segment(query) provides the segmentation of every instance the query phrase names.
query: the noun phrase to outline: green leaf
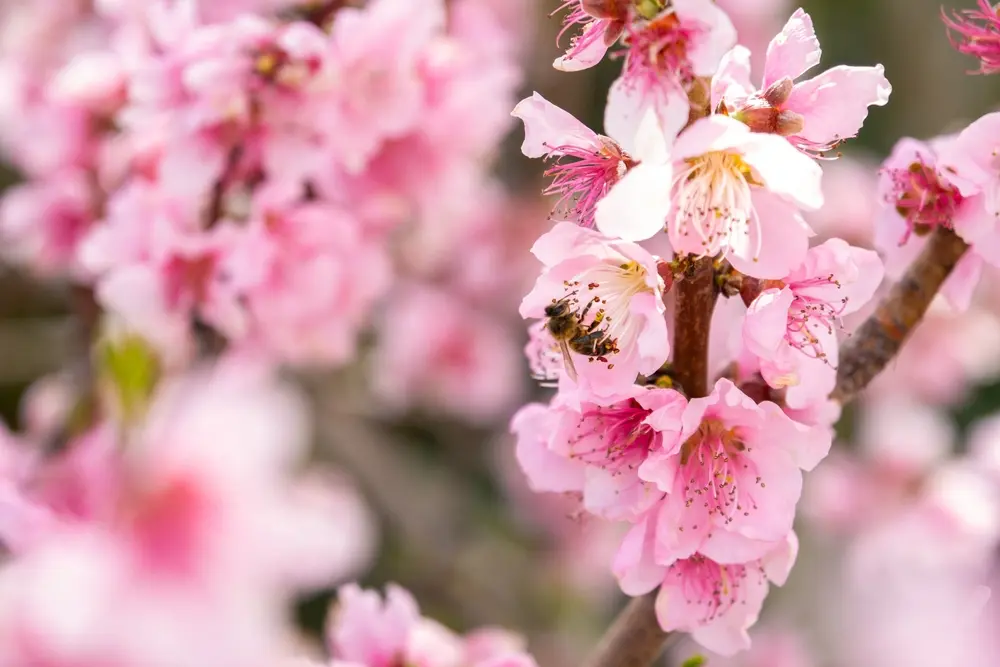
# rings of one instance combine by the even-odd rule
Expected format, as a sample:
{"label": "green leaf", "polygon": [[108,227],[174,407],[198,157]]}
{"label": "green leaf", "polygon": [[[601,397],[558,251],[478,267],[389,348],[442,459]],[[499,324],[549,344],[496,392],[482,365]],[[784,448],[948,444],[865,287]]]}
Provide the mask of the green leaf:
{"label": "green leaf", "polygon": [[160,375],[160,363],[156,354],[145,340],[134,334],[125,335],[106,339],[100,344],[98,358],[98,374],[112,391],[125,422],[131,422],[143,415]]}
{"label": "green leaf", "polygon": [[708,663],[708,661],[706,657],[702,655],[696,655],[689,658],[682,663],[682,667],[702,667]]}

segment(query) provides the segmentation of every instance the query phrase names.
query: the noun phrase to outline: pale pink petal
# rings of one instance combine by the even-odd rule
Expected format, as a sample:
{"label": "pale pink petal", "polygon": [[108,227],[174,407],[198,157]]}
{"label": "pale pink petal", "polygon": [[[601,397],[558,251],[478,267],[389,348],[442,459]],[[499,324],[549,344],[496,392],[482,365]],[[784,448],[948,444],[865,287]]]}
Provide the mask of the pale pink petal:
{"label": "pale pink petal", "polygon": [[[577,44],[582,44],[584,48],[570,48],[566,54],[557,58],[552,64],[555,69],[565,72],[572,72],[584,70],[597,65],[604,57],[610,46],[602,36],[595,36],[581,34],[577,39]],[[588,33],[596,31],[604,33],[610,21],[606,20],[595,20],[582,28]]]}
{"label": "pale pink petal", "polygon": [[744,341],[750,351],[756,356],[767,359],[772,358],[784,341],[788,325],[788,311],[795,296],[790,288],[765,290],[749,305],[743,325]]}
{"label": "pale pink petal", "polygon": [[819,63],[821,55],[821,49],[812,24],[811,18],[803,9],[797,9],[788,20],[780,33],[774,37],[768,46],[762,88],[765,89],[773,83],[785,77],[796,78]]}
{"label": "pale pink petal", "polygon": [[675,160],[680,160],[697,157],[709,152],[722,151],[742,152],[743,146],[753,143],[758,135],[752,135],[747,125],[725,115],[715,114],[698,120],[684,130],[673,146],[673,156]]}
{"label": "pale pink petal", "polygon": [[718,69],[712,80],[712,86],[711,101],[712,109],[716,109],[723,100],[738,105],[756,91],[751,81],[750,51],[746,47],[739,45],[732,49],[723,57]]}
{"label": "pale pink petal", "polygon": [[790,453],[798,466],[806,471],[812,470],[826,457],[832,444],[832,433],[828,428],[809,426],[795,421],[785,415],[777,405],[768,402],[760,405],[767,418],[764,439],[772,444],[780,445]]}
{"label": "pale pink petal", "polygon": [[824,199],[821,185],[822,169],[815,161],[796,149],[785,139],[776,135],[754,133],[740,146],[743,157],[770,192],[796,203],[801,210],[817,210],[823,206]]}
{"label": "pale pink petal", "polygon": [[712,76],[716,71],[722,58],[736,43],[737,36],[736,31],[727,13],[712,0],[673,0],[672,6],[682,24],[702,25],[702,30],[689,46],[687,55],[691,64],[693,72],[696,76]]}
{"label": "pale pink petal", "polygon": [[[612,564],[612,570],[623,592],[631,596],[643,595],[655,589],[662,581],[666,568],[655,563],[653,552],[655,521],[647,517],[634,524],[624,538]],[[649,514],[655,517],[655,511]]]}
{"label": "pale pink petal", "polygon": [[640,163],[626,174],[596,206],[595,218],[598,229],[607,236],[632,241],[641,241],[652,237],[663,230],[672,205],[670,183],[673,171],[670,164]]}
{"label": "pale pink petal", "polygon": [[976,289],[979,284],[984,266],[983,257],[977,252],[969,251],[961,258],[955,268],[942,285],[940,293],[946,300],[951,308],[957,312],[963,312],[969,309]]}
{"label": "pale pink petal", "polygon": [[[972,123],[956,137],[942,143],[938,150],[940,171],[948,176],[960,190],[964,196],[971,196],[981,189],[995,189],[996,171],[995,153],[1000,143],[1000,111],[985,115]],[[1000,198],[992,197],[987,205],[991,213],[1000,213]]]}
{"label": "pale pink petal", "polygon": [[885,76],[883,65],[871,67],[836,66],[811,79],[796,85],[783,108],[801,114],[804,118],[804,129],[797,135],[813,143],[827,144],[856,136],[868,114],[868,106],[884,106],[888,101],[892,88]]}
{"label": "pale pink petal", "polygon": [[799,542],[795,532],[791,531],[778,547],[762,559],[762,564],[769,580],[779,586],[783,586],[787,580],[789,574],[797,558],[799,550]]}
{"label": "pale pink petal", "polygon": [[749,235],[734,234],[730,241],[731,251],[728,258],[735,268],[744,273],[758,278],[777,279],[785,276],[805,258],[812,232],[796,208],[791,204],[765,190],[753,190],[752,196],[754,207],[759,220],[759,225],[751,227]]}
{"label": "pale pink petal", "polygon": [[699,549],[700,553],[709,558],[723,564],[739,564],[751,562],[760,559],[774,550],[774,541],[750,538],[739,533],[727,530],[718,530],[711,533]]}
{"label": "pale pink petal", "polygon": [[551,451],[547,445],[553,431],[552,415],[550,409],[545,405],[534,403],[521,408],[512,419],[511,430],[517,437],[516,457],[529,482],[532,489],[537,492],[561,492],[582,490],[584,486],[585,466],[583,462],[564,457]]}
{"label": "pale pink petal", "polygon": [[563,146],[571,146],[584,149],[593,150],[597,145],[597,135],[569,113],[546,100],[536,91],[532,96],[521,101],[510,114],[524,122],[525,134],[522,151],[525,156],[532,158],[542,157]]}
{"label": "pale pink petal", "polygon": [[680,88],[670,85],[657,86],[651,90],[620,76],[610,87],[604,119],[605,132],[619,143],[624,150],[631,155],[641,157],[648,148],[641,145],[639,138],[659,133],[669,145],[687,122],[690,108],[687,96]]}

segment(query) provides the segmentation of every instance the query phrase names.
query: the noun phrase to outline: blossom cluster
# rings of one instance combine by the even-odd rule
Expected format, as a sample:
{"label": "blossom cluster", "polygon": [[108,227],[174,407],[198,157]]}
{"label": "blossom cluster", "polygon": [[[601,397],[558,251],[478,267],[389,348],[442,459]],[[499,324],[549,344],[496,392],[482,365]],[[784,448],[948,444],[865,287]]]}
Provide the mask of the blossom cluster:
{"label": "blossom cluster", "polygon": [[[815,233],[805,219],[824,204],[821,163],[834,148],[857,134],[872,107],[886,104],[891,90],[881,67],[837,66],[809,78],[807,73],[820,62],[820,49],[809,14],[797,9],[767,47],[761,75],[751,77],[750,50],[738,44],[730,17],[712,0],[566,1],[568,48],[554,67],[569,72],[592,66],[609,54],[622,61],[621,74],[609,90],[603,134],[598,134],[536,93],[514,108],[525,127],[524,155],[548,160],[556,223],[531,249],[544,270],[521,304],[522,317],[536,319],[526,351],[534,376],[559,389],[549,403],[526,405],[512,420],[519,462],[535,490],[572,494],[586,513],[631,525],[611,566],[625,594],[640,595],[659,588],[655,610],[663,630],[689,632],[703,647],[728,655],[749,647],[748,628],[756,621],[770,584],[784,584],[799,547],[792,527],[806,472],[828,455],[838,408],[828,397],[835,385],[843,318],[866,307],[883,280],[880,256],[835,237],[809,247]],[[712,375],[704,393],[674,369],[691,362],[670,341],[684,327],[672,295],[711,272],[709,309],[716,299],[707,364]]]}
{"label": "blossom cluster", "polygon": [[[4,257],[42,274],[93,287],[102,308],[151,341],[170,364],[182,367],[195,353],[198,329],[209,328],[232,349],[253,350],[275,362],[326,368],[344,365],[357,357],[359,336],[372,326],[384,332],[376,358],[391,356],[408,361],[400,384],[376,390],[404,408],[422,380],[430,397],[474,418],[490,418],[510,404],[517,378],[464,394],[429,369],[466,359],[477,377],[515,366],[519,352],[493,311],[460,320],[459,314],[507,293],[513,275],[504,246],[510,195],[489,175],[489,161],[512,122],[509,112],[521,74],[517,60],[521,38],[519,3],[374,0],[370,2],[271,0],[111,0],[94,3],[5,3],[0,49],[4,88],[0,144],[25,181],[6,193],[0,206],[0,237]],[[441,309],[438,325],[399,329],[400,310]],[[470,245],[479,248],[473,268],[454,260]],[[488,362],[474,341],[498,351]],[[408,286],[410,294],[396,296],[396,284]],[[376,317],[389,296],[388,317]]]}

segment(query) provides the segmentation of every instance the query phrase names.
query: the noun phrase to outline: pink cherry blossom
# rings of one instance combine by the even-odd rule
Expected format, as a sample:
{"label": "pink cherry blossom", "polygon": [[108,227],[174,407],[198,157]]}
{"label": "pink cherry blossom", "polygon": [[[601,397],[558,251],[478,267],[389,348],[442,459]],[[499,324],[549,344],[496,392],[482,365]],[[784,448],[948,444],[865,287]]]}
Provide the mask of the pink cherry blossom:
{"label": "pink cherry blossom", "polygon": [[[690,400],[680,420],[681,433],[674,446],[653,453],[640,473],[642,479],[656,484],[666,495],[656,511],[656,538],[655,555],[657,562],[668,563],[698,553],[722,563],[744,562],[762,557],[774,542],[791,531],[796,505],[802,490],[802,470],[811,470],[829,452],[831,436],[825,428],[809,427],[791,420],[772,402],[755,403],[726,378],[718,380],[710,396]],[[656,428],[663,413],[654,411],[648,422]],[[676,429],[676,422],[671,418],[664,425]]]}
{"label": "pink cherry blossom", "polygon": [[873,296],[883,277],[882,264],[875,252],[850,246],[836,238],[810,249],[805,262],[776,285],[766,289],[750,303],[743,329],[744,339],[750,351],[759,358],[764,379],[774,388],[788,387],[786,402],[791,408],[800,408],[826,397],[833,389],[838,358],[837,328],[842,317],[861,308]]}
{"label": "pink cherry blossom", "polygon": [[952,46],[961,53],[975,57],[980,61],[979,69],[973,73],[990,74],[1000,71],[1000,19],[993,5],[987,0],[977,0],[977,9],[952,10],[950,14],[942,7],[942,19],[947,29]]}
{"label": "pink cherry blossom", "polygon": [[811,233],[798,210],[816,210],[823,204],[820,167],[779,136],[751,132],[745,124],[719,114],[696,121],[679,136],[671,151],[673,172],[663,172],[669,179],[671,200],[664,211],[657,202],[640,200],[625,186],[639,171],[630,174],[597,205],[597,225],[604,233],[635,241],[649,238],[665,227],[675,252],[711,257],[721,253],[741,272],[760,278],[779,278],[804,259]]}
{"label": "pink cherry blossom", "polygon": [[596,134],[567,112],[553,105],[536,92],[533,96],[520,102],[511,113],[525,122],[525,136],[522,151],[527,157],[553,159],[557,162],[545,172],[553,180],[543,194],[561,196],[556,205],[560,217],[578,222],[582,226],[592,228],[594,224],[594,210],[599,200],[637,163],[637,159],[626,153],[614,139]]}
{"label": "pink cherry blossom", "polygon": [[606,238],[596,232],[566,222],[558,224],[536,242],[531,251],[545,266],[532,291],[523,299],[519,313],[526,318],[550,318],[552,306],[565,307],[572,322],[585,330],[567,342],[566,365],[568,378],[596,394],[609,395],[633,385],[637,374],[652,374],[666,361],[669,351],[662,297],[663,283],[657,271],[657,259],[635,244]]}
{"label": "pink cherry blossom", "polygon": [[668,141],[674,138],[687,121],[689,112],[688,91],[696,85],[695,77],[712,77],[722,57],[736,43],[736,32],[726,13],[710,0],[680,0],[663,9],[651,2],[638,13],[643,14],[627,24],[625,41],[628,48],[622,75],[611,87],[605,115],[605,127],[624,141],[627,148],[631,145],[630,139],[649,117],[656,119]]}
{"label": "pink cherry blossom", "polygon": [[923,246],[923,238],[938,225],[953,229],[973,244],[973,249],[960,260],[959,265],[940,290],[953,306],[960,309],[967,308],[980,277],[984,257],[976,247],[989,248],[990,229],[996,224],[986,205],[986,199],[973,184],[963,181],[960,188],[958,174],[939,154],[957,157],[954,138],[943,138],[927,143],[905,138],[900,140],[884,163],[880,175],[879,191],[883,208],[876,227],[875,245],[884,255],[888,276],[898,279]]}
{"label": "pink cherry blossom", "polygon": [[756,623],[770,584],[784,585],[798,552],[798,539],[793,532],[772,543],[762,557],[728,564],[718,562],[700,553],[678,560],[660,561],[655,558],[655,519],[647,519],[635,525],[623,543],[613,566],[624,591],[631,595],[642,595],[660,586],[656,601],[656,616],[663,631],[689,632],[693,640],[705,648],[721,655],[731,655],[750,647],[748,629]]}
{"label": "pink cherry blossom", "polygon": [[[585,397],[580,399],[570,393],[558,395],[547,409],[549,414],[543,415],[534,411],[518,413],[511,427],[517,435],[519,460],[535,488],[556,491],[581,491],[583,508],[590,513],[614,520],[634,519],[662,498],[662,492],[642,479],[643,465],[650,454],[658,450],[674,448],[680,427],[679,420],[686,404],[682,395],[671,389],[633,386],[629,391],[597,401]],[[658,423],[650,423],[650,416],[656,410]]]}
{"label": "pink cherry blossom", "polygon": [[811,79],[792,83],[819,63],[821,52],[810,15],[798,8],[792,15],[781,32],[773,39],[768,47],[762,83],[759,91],[749,84],[749,52],[739,46],[725,61],[714,83],[713,106],[723,101],[733,117],[748,123],[755,131],[775,133],[787,137],[792,144],[809,154],[821,154],[857,134],[867,116],[869,106],[885,106],[892,90],[881,65],[873,67],[837,66]]}

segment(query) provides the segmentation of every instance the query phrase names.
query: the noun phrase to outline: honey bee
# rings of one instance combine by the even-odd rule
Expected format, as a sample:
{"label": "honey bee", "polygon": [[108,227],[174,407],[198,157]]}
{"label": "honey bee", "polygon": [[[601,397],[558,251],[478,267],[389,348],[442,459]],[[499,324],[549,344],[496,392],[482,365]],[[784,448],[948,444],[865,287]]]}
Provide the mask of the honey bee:
{"label": "honey bee", "polygon": [[[571,352],[590,357],[591,361],[596,360],[607,363],[607,356],[618,352],[616,342],[608,337],[607,332],[598,328],[605,318],[603,309],[599,311],[588,325],[584,325],[585,318],[590,309],[599,299],[590,300],[579,314],[572,309],[573,300],[571,295],[554,301],[544,309],[547,317],[546,329],[557,342],[568,376],[575,382],[578,376]],[[611,369],[614,364],[607,364]]]}

